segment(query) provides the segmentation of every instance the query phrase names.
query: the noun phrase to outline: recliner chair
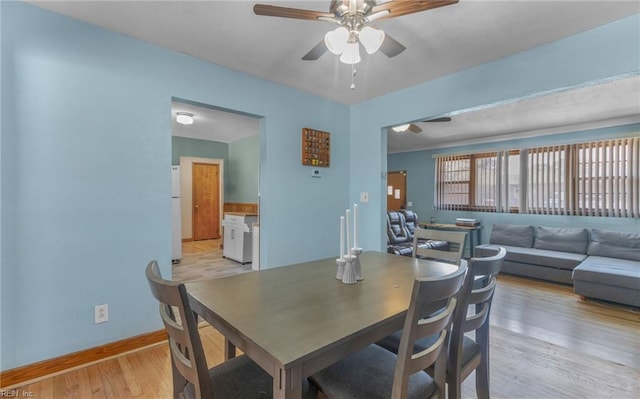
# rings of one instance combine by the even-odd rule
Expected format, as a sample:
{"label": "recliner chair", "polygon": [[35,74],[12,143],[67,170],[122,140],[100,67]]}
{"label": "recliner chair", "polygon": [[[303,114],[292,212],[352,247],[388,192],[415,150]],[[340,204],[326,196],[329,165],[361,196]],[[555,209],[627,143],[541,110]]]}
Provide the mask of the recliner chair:
{"label": "recliner chair", "polygon": [[[408,210],[403,210],[399,211],[387,211],[387,233],[388,241],[387,252],[393,254],[407,256],[413,256],[413,233],[418,226],[418,216],[415,212]],[[417,245],[422,248],[431,249],[449,250],[449,244],[445,241],[436,241],[430,240],[428,241],[422,241]],[[406,216],[410,217],[407,220]]]}
{"label": "recliner chair", "polygon": [[399,211],[404,215],[405,221],[405,225],[407,229],[412,237],[413,239],[413,235],[416,228],[419,228],[418,223],[418,215],[414,212],[410,210],[404,209],[403,209]]}
{"label": "recliner chair", "polygon": [[412,244],[413,236],[406,226],[405,216],[401,212],[395,211],[387,211],[387,231],[388,243],[387,252],[399,255],[410,256],[412,255]]}

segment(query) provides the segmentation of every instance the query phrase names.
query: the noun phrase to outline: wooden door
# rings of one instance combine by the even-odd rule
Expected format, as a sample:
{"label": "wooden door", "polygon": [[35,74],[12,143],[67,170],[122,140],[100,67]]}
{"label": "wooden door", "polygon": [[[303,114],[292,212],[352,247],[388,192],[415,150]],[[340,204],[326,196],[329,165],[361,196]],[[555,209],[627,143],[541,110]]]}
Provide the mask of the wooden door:
{"label": "wooden door", "polygon": [[395,171],[387,173],[387,210],[389,211],[398,210],[406,207],[406,171]]}
{"label": "wooden door", "polygon": [[192,175],[193,205],[193,240],[197,240],[216,239],[220,237],[220,204],[219,181],[219,165],[206,163],[193,163]]}

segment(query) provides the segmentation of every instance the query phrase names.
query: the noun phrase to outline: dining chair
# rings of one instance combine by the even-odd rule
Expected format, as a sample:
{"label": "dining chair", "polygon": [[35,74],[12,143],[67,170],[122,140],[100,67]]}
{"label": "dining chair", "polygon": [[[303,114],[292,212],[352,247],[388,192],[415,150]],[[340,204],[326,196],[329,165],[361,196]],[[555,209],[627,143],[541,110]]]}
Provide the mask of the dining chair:
{"label": "dining chair", "polygon": [[[339,361],[310,377],[311,382],[329,399],[385,399],[444,398],[447,355],[446,350],[449,338],[449,331],[456,302],[454,296],[463,283],[466,269],[466,261],[463,265],[451,274],[437,278],[417,278],[414,282],[409,306],[405,320],[399,351],[397,355],[373,344]],[[438,337],[425,351],[414,355],[412,351],[414,341],[434,334]],[[422,370],[432,365],[435,370],[434,378]],[[432,316],[423,317],[424,313]]]}
{"label": "dining chair", "polygon": [[[417,257],[433,259],[447,262],[455,264],[459,264],[464,250],[467,234],[460,231],[447,231],[439,230],[418,228],[414,230],[413,245],[413,258]],[[441,242],[446,241],[448,244],[447,249],[438,249],[437,245],[431,246],[427,245],[430,241],[435,242]]]}
{"label": "dining chair", "polygon": [[[489,385],[489,314],[499,272],[506,253],[504,248],[500,247],[494,256],[483,258],[470,258],[468,266],[468,270],[462,287],[456,295],[457,307],[454,314],[448,351],[447,375],[448,399],[461,399],[461,383],[476,369],[476,391],[478,399],[486,399],[490,398]],[[376,343],[394,354],[399,352],[402,332],[397,332]],[[413,352],[417,353],[429,347],[436,340],[438,336],[430,336],[415,342]],[[475,331],[475,338],[464,334]],[[434,370],[428,370],[432,375]]]}
{"label": "dining chair", "polygon": [[[172,362],[173,386],[174,398],[216,399],[249,398],[273,398],[273,378],[245,355],[238,356],[210,369],[208,369],[194,314],[189,303],[185,284],[163,279],[156,260],[149,262],[146,268],[146,275],[152,294],[160,303],[160,315],[168,335],[169,345]],[[304,398],[315,398],[318,391],[305,380],[303,386]]]}
{"label": "dining chair", "polygon": [[[457,296],[459,307],[455,310],[449,347],[449,358],[447,372],[448,398],[453,399],[460,399],[462,394],[461,383],[475,370],[475,378],[476,392],[478,399],[490,399],[490,356],[489,352],[490,340],[490,327],[489,318],[493,297],[497,282],[497,276],[501,269],[506,252],[505,247],[499,247],[498,252],[493,256],[481,258],[472,258],[469,262],[469,269],[463,285]],[[470,331],[475,333],[475,339],[469,336]]]}

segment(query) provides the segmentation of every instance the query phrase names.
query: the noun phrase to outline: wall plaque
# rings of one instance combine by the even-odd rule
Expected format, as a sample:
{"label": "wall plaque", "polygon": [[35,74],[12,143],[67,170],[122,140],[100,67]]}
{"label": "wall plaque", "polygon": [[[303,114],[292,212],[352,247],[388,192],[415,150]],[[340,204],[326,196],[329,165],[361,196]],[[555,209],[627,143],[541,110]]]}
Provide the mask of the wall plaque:
{"label": "wall plaque", "polygon": [[330,167],[330,133],[303,127],[302,132],[302,165],[309,166]]}

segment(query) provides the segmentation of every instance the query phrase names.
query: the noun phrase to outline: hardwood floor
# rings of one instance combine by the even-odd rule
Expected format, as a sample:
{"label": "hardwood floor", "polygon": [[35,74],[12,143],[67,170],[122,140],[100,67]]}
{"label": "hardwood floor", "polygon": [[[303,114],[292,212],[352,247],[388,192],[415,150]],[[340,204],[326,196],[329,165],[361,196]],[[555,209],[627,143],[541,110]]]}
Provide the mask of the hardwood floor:
{"label": "hardwood floor", "polygon": [[183,242],[183,257],[180,263],[173,265],[172,275],[172,279],[176,281],[191,281],[199,279],[214,278],[251,271],[251,263],[243,265],[235,261],[223,258],[222,251],[220,248],[220,239],[210,240]]}
{"label": "hardwood floor", "polygon": [[[496,292],[491,317],[491,390],[493,399],[582,399],[601,398],[634,399],[640,397],[640,309],[580,300],[572,292],[570,287],[501,275]],[[62,399],[67,398],[103,398],[107,399],[148,398],[171,398],[171,369],[166,344],[160,344],[18,388],[14,391],[21,397]],[[204,326],[200,330],[209,366],[220,363],[223,357],[223,337],[210,326]],[[473,374],[463,384],[463,398],[475,398]]]}

